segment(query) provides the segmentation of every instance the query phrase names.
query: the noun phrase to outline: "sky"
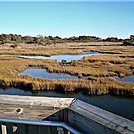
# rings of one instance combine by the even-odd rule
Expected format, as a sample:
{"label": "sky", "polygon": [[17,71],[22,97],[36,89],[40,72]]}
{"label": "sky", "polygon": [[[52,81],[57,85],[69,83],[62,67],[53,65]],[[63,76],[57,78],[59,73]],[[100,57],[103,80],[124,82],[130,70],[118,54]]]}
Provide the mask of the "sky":
{"label": "sky", "polygon": [[47,36],[51,35],[54,36],[67,37],[84,35],[95,36],[103,38],[112,37],[124,38],[128,38],[132,34],[134,34],[134,1],[128,1],[130,2],[124,0],[120,1],[99,1],[101,0],[96,1],[92,1],[88,0],[84,1],[77,0],[71,1],[72,0],[64,1],[58,1],[54,0],[50,2],[41,0],[40,2],[29,0],[29,3],[25,0],[19,2],[19,0],[13,1],[9,0],[5,1],[0,0],[0,34],[4,33],[7,34],[17,34],[35,36],[39,35]]}

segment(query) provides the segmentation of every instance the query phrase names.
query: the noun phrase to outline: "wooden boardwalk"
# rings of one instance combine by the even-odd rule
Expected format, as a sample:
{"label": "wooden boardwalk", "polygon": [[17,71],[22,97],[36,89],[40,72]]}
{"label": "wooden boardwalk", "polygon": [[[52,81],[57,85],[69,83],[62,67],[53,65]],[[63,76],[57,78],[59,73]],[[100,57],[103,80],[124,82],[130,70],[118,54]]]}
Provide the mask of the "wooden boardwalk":
{"label": "wooden boardwalk", "polygon": [[[21,105],[16,105],[12,104],[14,105],[8,104],[0,104],[0,117],[9,118],[23,119],[34,120],[43,120],[49,116],[59,111],[60,109],[61,111],[61,108],[47,107],[41,106],[37,106]],[[19,112],[16,111],[18,110]]]}
{"label": "wooden boardwalk", "polygon": [[59,112],[57,111],[62,111],[62,109],[66,108],[70,105],[73,100],[72,98],[60,98],[42,97],[38,97],[26,96],[8,95],[0,95],[0,117],[11,118],[25,119],[32,120],[43,120],[53,114]]}
{"label": "wooden boardwalk", "polygon": [[44,126],[48,123],[47,127],[48,126],[55,126],[56,124],[56,131],[59,131],[59,134],[60,134],[60,130],[62,127],[62,131],[67,132],[78,131],[83,133],[96,134],[102,134],[106,133],[111,134],[134,134],[134,122],[132,121],[104,110],[92,105],[76,99],[72,98],[63,98],[41,97],[24,96],[6,95],[0,95],[0,116],[3,130],[3,134],[8,134],[4,131],[8,130],[4,124],[7,122],[11,122],[7,119],[1,119],[4,118],[17,119],[17,122],[16,120],[12,120],[13,125],[16,121],[16,124],[20,122],[20,121],[24,123],[25,125],[28,120],[29,120],[29,124],[30,124],[32,120],[32,124],[36,124],[38,126],[37,129],[38,134],[40,134],[39,128],[40,128],[39,124],[44,125]]}
{"label": "wooden boardwalk", "polygon": [[[52,134],[54,130],[55,133],[62,131],[63,133],[63,131],[68,133],[70,131],[77,131],[65,123],[64,122],[64,117],[65,115],[63,111],[69,106],[74,99],[68,98],[61,98],[41,97],[24,96],[10,95],[0,95],[0,119],[5,121],[2,121],[0,122],[1,126],[1,130],[2,134],[8,134],[13,133],[15,134],[20,132],[20,130],[27,134],[31,133],[28,128],[30,128],[30,124],[28,123],[35,124],[36,124],[36,129],[32,128],[32,133],[35,131],[36,134],[40,134],[44,133],[40,129],[40,125],[37,123],[42,124],[41,126],[48,126],[44,128],[45,134]],[[17,124],[15,119],[17,119],[18,122],[25,122],[24,128],[22,128]],[[8,125],[8,121],[10,122],[13,118],[12,126]],[[68,130],[68,128],[70,129],[72,130]]]}

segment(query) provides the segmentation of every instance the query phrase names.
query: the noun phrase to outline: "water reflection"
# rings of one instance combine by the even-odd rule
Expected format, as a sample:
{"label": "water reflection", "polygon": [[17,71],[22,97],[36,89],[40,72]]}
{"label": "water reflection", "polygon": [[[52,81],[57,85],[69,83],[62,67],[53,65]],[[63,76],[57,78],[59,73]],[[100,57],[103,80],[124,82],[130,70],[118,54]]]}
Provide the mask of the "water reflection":
{"label": "water reflection", "polygon": [[123,97],[107,95],[95,96],[86,96],[81,93],[82,92],[76,93],[72,92],[60,93],[52,91],[26,91],[15,88],[0,88],[0,94],[20,95],[26,96],[34,96],[51,97],[67,97],[71,98],[72,97],[82,100],[86,102],[94,105],[106,110],[122,116],[134,121],[134,97],[126,98],[128,97]]}
{"label": "water reflection", "polygon": [[[68,80],[76,80],[80,79],[76,76],[72,76],[67,74],[63,74],[51,73],[47,72],[47,70],[45,69],[31,68],[25,70],[22,72],[18,74],[21,75],[29,75],[33,77],[39,77],[48,79],[52,79],[63,80],[61,79]],[[82,78],[86,80],[88,78]]]}
{"label": "water reflection", "polygon": [[102,54],[98,52],[83,52],[85,53],[72,55],[68,54],[58,55],[54,55],[49,57],[43,56],[22,56],[22,55],[18,57],[28,58],[43,59],[53,59],[59,61],[57,62],[61,62],[63,59],[67,61],[67,62],[71,62],[71,60],[78,60],[84,57],[84,56],[88,56]]}
{"label": "water reflection", "polygon": [[127,76],[123,78],[121,78],[117,76],[113,77],[118,81],[125,82],[134,82],[134,75],[132,76]]}

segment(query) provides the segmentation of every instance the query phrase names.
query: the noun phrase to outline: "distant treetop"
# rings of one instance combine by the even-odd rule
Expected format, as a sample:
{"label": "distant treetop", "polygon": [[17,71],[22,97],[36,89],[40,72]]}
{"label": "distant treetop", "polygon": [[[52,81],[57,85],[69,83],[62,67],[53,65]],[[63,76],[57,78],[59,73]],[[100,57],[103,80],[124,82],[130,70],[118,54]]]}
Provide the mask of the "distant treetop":
{"label": "distant treetop", "polygon": [[[20,43],[33,44],[46,45],[59,43],[70,42],[98,42],[102,41],[115,42],[122,42],[125,40],[121,39],[116,38],[118,37],[109,37],[105,39],[99,38],[101,37],[91,36],[79,36],[77,37],[75,36],[67,38],[62,38],[58,36],[52,37],[54,36],[45,36],[45,37],[42,35],[37,35],[36,37],[30,36],[23,36],[15,34],[1,34],[0,37],[0,44],[9,43],[15,43],[13,42]],[[130,35],[130,39],[126,39],[125,41],[130,42],[133,41],[134,41],[134,35]]]}

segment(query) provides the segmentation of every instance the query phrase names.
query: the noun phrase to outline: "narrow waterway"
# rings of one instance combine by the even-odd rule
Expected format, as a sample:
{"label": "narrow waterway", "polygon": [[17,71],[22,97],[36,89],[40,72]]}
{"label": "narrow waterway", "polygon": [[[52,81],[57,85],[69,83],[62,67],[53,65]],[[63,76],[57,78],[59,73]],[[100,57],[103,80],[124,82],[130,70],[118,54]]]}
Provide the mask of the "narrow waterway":
{"label": "narrow waterway", "polygon": [[56,61],[61,62],[63,59],[67,61],[67,62],[71,62],[71,60],[78,60],[84,57],[85,56],[98,55],[103,53],[95,52],[85,52],[81,54],[76,54],[72,55],[68,54],[57,55],[53,55],[49,57],[43,56],[24,56],[20,55],[19,57],[28,58],[43,59],[49,59],[58,60]]}
{"label": "narrow waterway", "polygon": [[[19,73],[19,75],[29,75],[33,77],[39,77],[47,79],[51,79],[62,80],[77,80],[80,79],[76,76],[72,76],[68,74],[64,74],[50,73],[46,71],[48,70],[44,69],[34,68],[30,68],[28,69],[27,69]],[[86,77],[85,78],[81,78],[85,80],[89,79]]]}
{"label": "narrow waterway", "polygon": [[126,98],[128,97],[123,97],[107,95],[95,96],[86,96],[81,93],[75,93],[71,92],[61,93],[46,91],[25,91],[20,89],[14,88],[5,88],[5,89],[1,87],[0,90],[0,94],[20,95],[27,96],[25,95],[31,96],[54,97],[73,97],[81,100],[94,105],[106,110],[114,113],[129,119],[134,121],[134,97]]}
{"label": "narrow waterway", "polygon": [[[80,79],[76,76],[72,76],[68,74],[64,74],[52,73],[47,72],[47,71],[46,69],[34,68],[29,68],[19,73],[19,75],[29,75],[36,78],[37,77],[39,77],[47,79],[51,79],[64,80],[76,80]],[[117,77],[119,76],[114,76],[114,77],[117,81],[126,82],[134,82],[134,75],[130,76],[127,76],[123,78]],[[85,80],[88,80],[88,77],[84,77],[81,79]]]}
{"label": "narrow waterway", "polygon": [[130,76],[127,76],[123,78],[121,78],[117,76],[113,77],[118,81],[125,82],[134,82],[134,75]]}

